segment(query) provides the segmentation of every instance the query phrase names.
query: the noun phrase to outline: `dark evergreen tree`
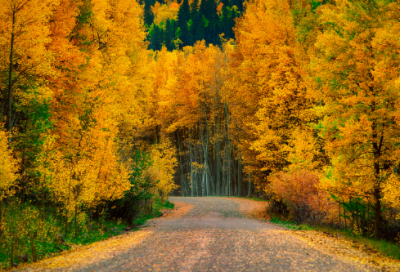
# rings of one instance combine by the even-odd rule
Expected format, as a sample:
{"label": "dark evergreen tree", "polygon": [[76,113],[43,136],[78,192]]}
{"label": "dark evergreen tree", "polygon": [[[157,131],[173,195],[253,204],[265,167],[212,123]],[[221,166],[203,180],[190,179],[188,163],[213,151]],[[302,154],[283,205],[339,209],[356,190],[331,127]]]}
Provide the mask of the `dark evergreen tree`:
{"label": "dark evergreen tree", "polygon": [[204,16],[200,14],[198,15],[199,19],[199,22],[197,26],[197,28],[195,34],[195,39],[194,44],[197,41],[205,40],[206,32],[206,30],[204,22],[201,20],[205,19],[206,20]]}
{"label": "dark evergreen tree", "polygon": [[190,5],[190,18],[193,19],[199,11],[199,0],[193,0]]}
{"label": "dark evergreen tree", "polygon": [[206,11],[204,15],[208,20],[213,21],[217,21],[218,17],[217,10],[217,5],[215,0],[207,0],[206,3]]}
{"label": "dark evergreen tree", "polygon": [[209,21],[206,27],[206,33],[205,40],[207,44],[211,43],[216,45],[220,43],[219,40],[219,33],[218,28],[219,30],[219,18],[217,12],[217,6],[215,0],[207,0],[206,5],[206,14],[204,14],[205,18]]}
{"label": "dark evergreen tree", "polygon": [[184,26],[180,27],[181,33],[180,38],[182,42],[181,48],[182,47],[190,45],[191,37],[188,25],[182,25]]}
{"label": "dark evergreen tree", "polygon": [[163,33],[162,29],[157,26],[158,25],[153,25],[153,28],[151,32],[151,37],[150,42],[149,49],[157,50],[161,50],[163,41]]}
{"label": "dark evergreen tree", "polygon": [[169,51],[172,51],[175,47],[173,43],[174,38],[175,36],[175,32],[172,25],[170,20],[167,20],[166,22],[164,36],[164,44]]}
{"label": "dark evergreen tree", "polygon": [[228,20],[227,35],[228,38],[230,38],[234,39],[235,37],[234,26],[235,28],[235,21],[237,17],[237,15],[236,11],[232,8],[231,9],[230,16]]}
{"label": "dark evergreen tree", "polygon": [[153,0],[147,0],[145,1],[144,12],[144,23],[149,27],[153,23],[154,19],[154,15],[151,8],[151,1]]}
{"label": "dark evergreen tree", "polygon": [[230,5],[230,0],[221,0],[221,1],[225,7],[231,6]]}
{"label": "dark evergreen tree", "polygon": [[179,28],[180,27],[182,27],[182,26],[187,24],[187,23],[190,19],[190,9],[189,5],[188,0],[183,0],[183,2],[180,7],[178,13],[178,17],[177,19]]}
{"label": "dark evergreen tree", "polygon": [[194,44],[196,41],[204,39],[204,36],[199,37],[198,34],[199,25],[202,24],[202,15],[198,12],[192,17],[192,21],[190,29],[191,39],[190,44]]}
{"label": "dark evergreen tree", "polygon": [[235,21],[236,15],[235,11],[231,8],[224,5],[221,11],[220,22],[220,32],[226,34],[223,36],[227,39],[234,38],[234,33],[233,29]]}
{"label": "dark evergreen tree", "polygon": [[177,24],[175,20],[173,19],[170,20],[170,25],[173,35],[174,39],[176,39],[176,33],[175,35],[177,28]]}
{"label": "dark evergreen tree", "polygon": [[[177,1],[181,3],[178,13],[178,18],[176,21],[172,19],[162,23],[157,26],[151,26],[150,21],[153,22],[154,18],[150,6],[155,4],[155,0],[140,0],[145,2],[145,22],[149,28],[149,49],[157,50],[161,49],[162,44],[166,46],[168,50],[174,50],[176,47],[175,42],[178,38],[181,42],[179,46],[181,48],[188,45],[192,46],[198,41],[205,40],[207,44],[221,45],[220,33],[224,33],[226,39],[234,38],[234,33],[233,28],[235,24],[235,19],[243,8],[243,0],[220,0],[223,5],[221,12],[218,15],[217,8],[217,0],[194,0],[189,4],[189,0]],[[237,5],[237,9],[234,9],[232,5]]]}
{"label": "dark evergreen tree", "polygon": [[190,19],[190,10],[188,0],[183,0],[183,2],[180,7],[178,13],[178,20],[177,18],[179,28],[180,28],[180,38],[182,42],[182,47],[185,46],[190,45],[190,35],[188,23]]}
{"label": "dark evergreen tree", "polygon": [[241,0],[231,0],[231,3],[230,3],[232,6],[235,5],[241,13],[244,10],[243,3],[245,1]]}
{"label": "dark evergreen tree", "polygon": [[203,15],[205,15],[207,12],[207,7],[206,9],[207,4],[207,0],[199,0],[201,1],[200,3],[199,12]]}

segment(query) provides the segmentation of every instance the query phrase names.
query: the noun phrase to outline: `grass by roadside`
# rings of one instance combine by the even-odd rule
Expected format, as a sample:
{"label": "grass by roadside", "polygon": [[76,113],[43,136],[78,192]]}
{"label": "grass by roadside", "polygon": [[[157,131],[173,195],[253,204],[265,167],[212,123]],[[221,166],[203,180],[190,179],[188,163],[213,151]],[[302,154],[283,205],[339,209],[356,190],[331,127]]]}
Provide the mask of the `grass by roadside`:
{"label": "grass by roadside", "polygon": [[331,235],[335,237],[339,237],[344,239],[349,240],[353,243],[352,247],[356,247],[366,249],[373,252],[375,251],[380,253],[387,257],[395,259],[400,260],[400,248],[399,244],[397,244],[383,240],[379,240],[372,238],[365,237],[358,235],[356,235],[349,230],[345,230],[328,227],[320,226],[313,226],[306,224],[297,224],[294,222],[286,221],[272,216],[270,222],[278,224],[292,230],[316,231]]}
{"label": "grass by roadside", "polygon": [[175,205],[172,203],[168,201],[167,201],[164,203],[161,202],[156,200],[154,203],[153,208],[153,214],[143,215],[134,221],[136,226],[140,226],[146,223],[147,220],[158,217],[162,216],[162,211],[163,209],[167,209],[171,210],[173,209]]}
{"label": "grass by roadside", "polygon": [[[88,226],[82,227],[80,232],[77,237],[71,232],[66,235],[59,233],[57,226],[53,226],[55,231],[46,233],[46,239],[36,242],[34,246],[35,250],[36,261],[38,261],[59,255],[66,252],[71,252],[83,246],[107,239],[133,230],[121,221],[100,221],[98,222],[90,222]],[[24,241],[23,239],[16,241],[21,244],[19,252],[14,252],[14,257],[12,261],[14,267],[17,267],[24,263],[33,263],[32,246],[29,240]],[[140,215],[133,223],[138,227],[144,224],[149,219],[150,219],[162,216],[162,210],[174,208],[174,204],[168,201],[164,203],[156,200],[153,204],[152,212],[150,213]],[[0,271],[6,269],[10,269],[11,257],[7,248],[7,241],[0,241]],[[54,222],[46,222],[46,224],[54,224]],[[140,229],[136,228],[133,231]]]}
{"label": "grass by roadside", "polygon": [[296,224],[295,222],[287,221],[274,217],[273,216],[270,220],[270,222],[280,225],[292,230],[314,230],[312,227],[306,224]]}

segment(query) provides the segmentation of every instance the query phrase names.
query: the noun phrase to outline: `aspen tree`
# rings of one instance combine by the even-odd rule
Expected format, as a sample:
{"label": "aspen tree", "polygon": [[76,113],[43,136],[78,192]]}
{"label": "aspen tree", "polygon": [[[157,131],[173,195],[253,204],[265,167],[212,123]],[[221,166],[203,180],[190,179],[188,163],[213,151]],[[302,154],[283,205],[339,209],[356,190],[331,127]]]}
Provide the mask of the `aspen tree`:
{"label": "aspen tree", "polygon": [[[57,1],[8,0],[2,0],[0,3],[1,8],[0,13],[0,51],[5,53],[0,55],[0,69],[1,73],[0,90],[6,90],[7,94],[2,95],[7,97],[6,111],[7,121],[7,128],[11,133],[15,123],[15,113],[16,109],[15,105],[26,104],[32,97],[29,93],[25,92],[26,87],[31,88],[36,86],[40,86],[39,97],[44,98],[51,98],[51,91],[44,85],[46,78],[54,76],[54,72],[51,66],[52,56],[51,52],[46,48],[46,44],[50,41],[49,36],[49,25],[47,24],[53,5],[57,5]],[[13,136],[10,132],[9,137]]]}
{"label": "aspen tree", "polygon": [[323,116],[321,131],[326,141],[325,149],[333,164],[326,169],[327,176],[323,181],[324,188],[346,199],[350,197],[360,197],[366,200],[373,198],[375,222],[374,233],[377,238],[381,238],[382,216],[382,197],[387,183],[391,184],[391,179],[398,164],[400,152],[398,142],[400,135],[400,127],[398,123],[400,97],[398,89],[399,69],[400,62],[399,53],[400,43],[399,6],[398,2],[374,0],[368,1],[351,1],[343,0],[337,2],[336,6],[326,5],[321,7],[319,21],[324,31],[318,34],[316,45],[317,51],[311,59],[312,70],[319,85],[315,95],[321,103],[318,110]]}

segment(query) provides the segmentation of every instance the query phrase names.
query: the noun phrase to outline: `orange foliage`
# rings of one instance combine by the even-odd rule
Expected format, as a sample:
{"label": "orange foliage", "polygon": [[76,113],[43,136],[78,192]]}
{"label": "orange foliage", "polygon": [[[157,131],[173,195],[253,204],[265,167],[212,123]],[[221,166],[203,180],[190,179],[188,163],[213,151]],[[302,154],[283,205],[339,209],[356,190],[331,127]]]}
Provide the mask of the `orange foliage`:
{"label": "orange foliage", "polygon": [[220,3],[217,7],[217,12],[220,13],[223,7],[223,3],[221,1]]}
{"label": "orange foliage", "polygon": [[178,10],[180,6],[177,2],[172,2],[169,7],[170,9],[174,9]]}
{"label": "orange foliage", "polygon": [[151,6],[151,9],[155,17],[157,17],[158,11],[160,7],[160,3],[158,1],[153,5],[155,6]]}
{"label": "orange foliage", "polygon": [[327,215],[327,212],[334,206],[332,201],[329,200],[329,196],[324,191],[319,188],[320,180],[317,173],[306,170],[299,170],[290,174],[282,172],[275,175],[271,178],[270,190],[274,193],[276,200],[282,201],[288,205],[291,215],[294,220],[301,222],[309,220],[321,223]]}

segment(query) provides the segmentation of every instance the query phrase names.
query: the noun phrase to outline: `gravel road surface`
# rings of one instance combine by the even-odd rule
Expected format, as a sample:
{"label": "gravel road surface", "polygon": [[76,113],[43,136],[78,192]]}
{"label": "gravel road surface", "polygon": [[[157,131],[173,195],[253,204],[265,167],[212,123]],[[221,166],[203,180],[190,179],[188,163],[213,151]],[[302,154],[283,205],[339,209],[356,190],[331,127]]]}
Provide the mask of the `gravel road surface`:
{"label": "gravel road surface", "polygon": [[[263,208],[266,203],[246,199],[226,198],[171,197],[170,201],[176,203],[176,209],[164,217],[152,220],[148,224],[143,230],[133,233],[128,236],[143,234],[143,238],[138,242],[124,247],[124,250],[117,250],[97,260],[102,253],[93,252],[89,259],[70,266],[46,268],[46,261],[41,267],[22,269],[26,271],[173,271],[341,271],[373,271],[369,267],[347,261],[332,255],[322,252],[299,239],[288,230],[272,223],[250,217],[252,210]],[[125,238],[121,238],[119,243],[123,244]]]}

